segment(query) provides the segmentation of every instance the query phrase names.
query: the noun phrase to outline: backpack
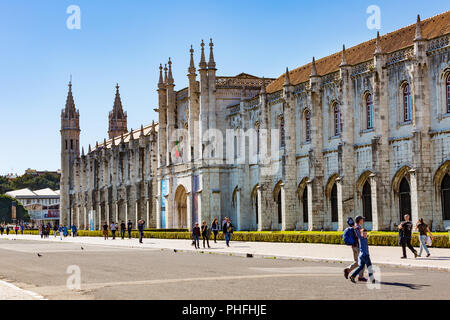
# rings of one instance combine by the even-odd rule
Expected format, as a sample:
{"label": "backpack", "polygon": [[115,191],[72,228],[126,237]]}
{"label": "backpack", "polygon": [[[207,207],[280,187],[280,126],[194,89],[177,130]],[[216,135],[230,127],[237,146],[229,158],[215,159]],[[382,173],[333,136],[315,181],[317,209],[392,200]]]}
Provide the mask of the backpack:
{"label": "backpack", "polygon": [[356,240],[353,227],[349,227],[345,229],[343,235],[343,240],[346,245],[353,246],[355,243],[356,245]]}

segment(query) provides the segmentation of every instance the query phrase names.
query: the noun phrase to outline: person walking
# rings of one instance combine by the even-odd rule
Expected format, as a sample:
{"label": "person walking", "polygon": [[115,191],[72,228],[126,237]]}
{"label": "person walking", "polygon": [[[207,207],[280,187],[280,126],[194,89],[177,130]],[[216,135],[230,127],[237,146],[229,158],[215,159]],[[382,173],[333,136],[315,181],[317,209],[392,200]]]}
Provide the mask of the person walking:
{"label": "person walking", "polygon": [[77,235],[77,228],[75,224],[73,224],[71,228],[72,233],[72,237],[76,237]]}
{"label": "person walking", "polygon": [[20,230],[22,236],[24,233],[24,224],[22,224],[24,223],[20,224]]}
{"label": "person walking", "polygon": [[212,233],[213,231],[214,237],[214,243],[217,243],[217,241],[216,241],[219,230],[219,225],[218,220],[219,219],[215,218],[212,223],[211,228]]}
{"label": "person walking", "polygon": [[368,270],[369,275],[369,279],[375,284],[375,280],[373,276],[373,272],[372,265],[369,252],[367,230],[363,228],[356,230],[357,235],[359,240],[359,244],[360,252],[358,258],[358,268],[351,274],[350,279],[353,283],[356,283],[355,279],[358,274],[363,270],[366,265]]}
{"label": "person walking", "polygon": [[64,233],[64,237],[67,237],[68,235],[68,229],[66,225],[64,225],[63,228]]}
{"label": "person walking", "polygon": [[420,218],[416,225],[416,230],[420,231],[419,232],[420,249],[418,255],[420,258],[423,250],[424,249],[427,254],[426,258],[427,257],[431,256],[426,243],[427,242],[428,234],[430,235],[430,239],[433,240],[433,236],[428,225],[424,222],[423,218]]}
{"label": "person walking", "polygon": [[109,239],[108,238],[108,225],[106,221],[105,221],[102,228],[103,228],[104,241],[105,240]]}
{"label": "person walking", "polygon": [[203,248],[207,248],[205,246],[205,241],[207,245],[209,249],[210,248],[209,241],[210,231],[208,225],[207,226],[206,221],[203,221],[202,224],[201,232],[203,241]]}
{"label": "person walking", "polygon": [[192,233],[194,244],[196,249],[199,249],[199,239],[201,231],[198,223],[196,222],[194,227]]}
{"label": "person walking", "polygon": [[398,226],[399,232],[399,238],[400,244],[402,247],[403,255],[400,259],[405,259],[407,258],[406,251],[406,247],[408,247],[413,253],[416,259],[417,257],[417,252],[413,247],[411,244],[412,233],[413,225],[410,220],[410,216],[406,213],[404,216],[405,221],[401,222],[402,223]]}
{"label": "person walking", "polygon": [[124,240],[125,236],[126,228],[126,224],[123,222],[125,221],[121,221],[120,228],[121,239]]}
{"label": "person walking", "polygon": [[64,230],[62,224],[61,226],[60,224],[59,229],[60,240],[63,240],[63,234]]}
{"label": "person walking", "polygon": [[231,247],[230,246],[229,244],[231,240],[231,236],[233,232],[234,227],[233,226],[229,218],[226,218],[226,222],[223,227],[223,232],[225,236],[225,239],[227,247]]}
{"label": "person walking", "polygon": [[[224,227],[227,222],[227,219],[229,218],[225,217],[222,222],[221,227],[222,225],[222,232],[224,229]],[[225,237],[225,232],[223,232],[223,233]]]}
{"label": "person walking", "polygon": [[116,240],[115,239],[116,226],[115,222],[112,222],[110,228],[110,229],[112,233],[112,240]]}
{"label": "person walking", "polygon": [[14,228],[14,230],[17,237],[19,229],[18,225],[17,224]]}
{"label": "person walking", "polygon": [[[351,265],[344,269],[344,275],[347,280],[349,275],[348,274],[358,267],[359,263],[358,263],[360,251],[359,243],[359,239],[356,233],[360,233],[360,230],[364,222],[365,218],[361,216],[357,216],[354,222],[352,218],[348,218],[347,222],[350,227],[349,232],[351,231],[351,235],[353,239],[353,244],[351,245],[354,261]],[[364,266],[359,273],[358,277],[358,281],[365,282],[368,280],[364,276]]]}
{"label": "person walking", "polygon": [[6,227],[6,233],[8,237],[10,230],[9,225],[8,224]]}
{"label": "person walking", "polygon": [[131,220],[128,220],[127,226],[128,234],[128,238],[131,239],[132,227],[133,224],[132,224]]}
{"label": "person walking", "polygon": [[4,232],[4,227],[1,223],[0,226],[0,233],[2,237]]}
{"label": "person walking", "polygon": [[55,223],[53,227],[54,236],[56,239],[58,230],[59,229],[57,224]]}
{"label": "person walking", "polygon": [[144,229],[145,221],[143,220],[139,220],[138,223],[139,240],[139,243],[143,244],[143,239]]}

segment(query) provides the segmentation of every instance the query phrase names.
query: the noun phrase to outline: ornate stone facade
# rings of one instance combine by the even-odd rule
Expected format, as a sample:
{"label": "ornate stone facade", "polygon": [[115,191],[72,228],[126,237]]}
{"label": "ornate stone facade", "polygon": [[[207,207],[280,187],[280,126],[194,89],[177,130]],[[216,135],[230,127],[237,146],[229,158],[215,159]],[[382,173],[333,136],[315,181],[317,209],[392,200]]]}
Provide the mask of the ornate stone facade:
{"label": "ornate stone facade", "polygon": [[[239,230],[343,230],[346,217],[361,214],[367,217],[367,226],[375,230],[393,230],[403,214],[410,213],[414,222],[421,216],[436,230],[442,230],[450,224],[450,48],[449,43],[450,11],[434,17],[377,38],[316,61],[286,73],[277,79],[258,78],[244,73],[233,77],[217,77],[212,40],[207,63],[203,40],[197,78],[192,47],[188,71],[189,87],[176,92],[170,59],[165,68],[161,65],[158,86],[158,124],[154,124],[103,142],[79,157],[79,128],[70,86],[68,101],[62,115],[62,162],[61,209],[64,222],[72,221],[86,229],[90,223],[97,229],[103,221],[145,218],[151,228],[191,228],[194,222],[230,217]],[[74,149],[63,148],[70,139],[76,141]]]}

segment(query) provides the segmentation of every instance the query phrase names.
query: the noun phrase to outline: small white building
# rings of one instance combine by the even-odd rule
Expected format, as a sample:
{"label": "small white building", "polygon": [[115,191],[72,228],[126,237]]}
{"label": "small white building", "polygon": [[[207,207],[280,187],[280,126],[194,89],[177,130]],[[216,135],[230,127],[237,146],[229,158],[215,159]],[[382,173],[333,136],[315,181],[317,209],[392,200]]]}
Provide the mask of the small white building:
{"label": "small white building", "polygon": [[54,191],[49,188],[33,191],[28,188],[24,189],[7,192],[6,195],[11,196],[21,203],[28,212],[32,221],[40,223],[42,222],[46,223],[50,221],[59,223],[60,215],[59,207],[60,201],[60,190]]}

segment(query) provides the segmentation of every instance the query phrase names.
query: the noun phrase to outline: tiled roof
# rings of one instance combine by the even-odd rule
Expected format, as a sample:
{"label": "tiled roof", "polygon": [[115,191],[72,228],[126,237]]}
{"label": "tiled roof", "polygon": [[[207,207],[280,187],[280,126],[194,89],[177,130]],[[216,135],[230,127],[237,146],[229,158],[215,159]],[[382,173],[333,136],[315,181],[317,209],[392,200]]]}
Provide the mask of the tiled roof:
{"label": "tiled roof", "polygon": [[[415,35],[416,23],[405,27],[380,37],[381,48],[383,53],[389,53],[412,46]],[[450,11],[446,12],[425,20],[421,21],[422,35],[425,39],[432,39],[450,33]],[[346,59],[348,64],[354,65],[371,60],[376,48],[376,38],[347,49],[346,50]],[[325,75],[339,70],[339,66],[341,63],[341,51],[316,61],[316,67],[318,75]],[[310,63],[289,72],[291,84],[296,85],[309,80],[311,72],[311,63]],[[281,90],[283,87],[285,74],[282,74],[279,78],[273,81],[267,88],[267,93],[272,93]]]}

